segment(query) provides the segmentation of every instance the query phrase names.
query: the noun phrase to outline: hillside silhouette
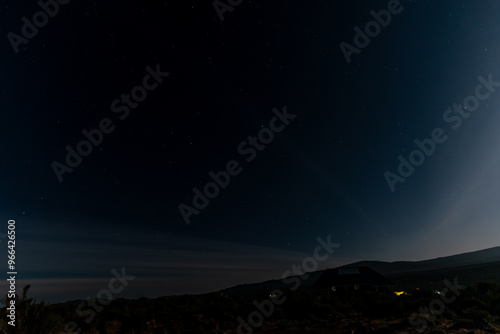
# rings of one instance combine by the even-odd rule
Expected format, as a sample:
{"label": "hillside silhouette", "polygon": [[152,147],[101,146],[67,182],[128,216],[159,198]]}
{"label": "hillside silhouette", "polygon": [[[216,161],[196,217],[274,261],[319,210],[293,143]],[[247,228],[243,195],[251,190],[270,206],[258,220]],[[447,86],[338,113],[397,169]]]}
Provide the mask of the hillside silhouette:
{"label": "hillside silhouette", "polygon": [[[8,326],[6,321],[7,309],[1,309],[0,333],[47,334],[78,333],[104,334],[217,333],[221,334],[248,333],[419,333],[426,329],[433,333],[500,333],[500,261],[496,261],[500,247],[480,251],[423,261],[386,263],[375,261],[363,261],[336,268],[309,273],[309,277],[295,276],[304,283],[296,289],[279,279],[257,283],[239,285],[209,294],[141,298],[136,300],[118,299],[111,301],[90,320],[79,311],[80,300],[50,305],[35,301],[27,296],[29,286],[24,289],[22,297],[18,297],[16,327]],[[445,289],[455,285],[456,296]],[[441,299],[444,308],[435,310]],[[251,317],[260,314],[260,318]],[[93,300],[97,303],[106,301]]]}

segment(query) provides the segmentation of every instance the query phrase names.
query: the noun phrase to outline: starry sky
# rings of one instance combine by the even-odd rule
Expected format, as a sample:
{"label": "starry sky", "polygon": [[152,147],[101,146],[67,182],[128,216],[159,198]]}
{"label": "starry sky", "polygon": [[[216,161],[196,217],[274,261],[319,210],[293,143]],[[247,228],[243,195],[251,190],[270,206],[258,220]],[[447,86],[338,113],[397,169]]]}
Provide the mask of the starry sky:
{"label": "starry sky", "polygon": [[[0,103],[1,202],[0,248],[6,253],[7,219],[16,220],[18,285],[31,284],[33,297],[53,302],[92,297],[109,282],[113,268],[136,277],[119,296],[133,298],[213,291],[238,284],[280,278],[283,272],[312,254],[319,236],[341,244],[334,254],[320,264],[320,269],[363,260],[421,260],[499,246],[500,234],[500,138],[497,131],[500,125],[500,3],[494,0],[396,1],[243,1],[235,6],[207,1],[108,2],[63,0],[49,15],[36,15],[42,9],[36,1],[3,4]],[[388,8],[394,11],[383,26],[366,24]],[[398,170],[401,159],[418,163],[406,178]],[[192,200],[209,182],[209,198]],[[427,144],[427,154],[417,152],[416,140]],[[39,21],[36,33],[24,24]],[[388,182],[387,173],[405,182]],[[213,175],[219,175],[220,186],[214,186]],[[428,144],[433,135],[441,141]],[[369,41],[357,36],[359,29]]]}

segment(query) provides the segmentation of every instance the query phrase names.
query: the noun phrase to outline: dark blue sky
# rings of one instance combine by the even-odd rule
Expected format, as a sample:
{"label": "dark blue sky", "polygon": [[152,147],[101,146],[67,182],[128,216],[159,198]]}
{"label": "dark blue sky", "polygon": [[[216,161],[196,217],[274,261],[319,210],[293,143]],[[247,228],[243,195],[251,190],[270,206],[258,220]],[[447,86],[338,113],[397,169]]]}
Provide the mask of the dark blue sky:
{"label": "dark blue sky", "polygon": [[[8,37],[9,32],[22,35],[23,15],[30,19],[41,8],[36,2],[3,5],[3,22],[1,106],[4,117],[0,123],[2,167],[0,218],[16,220],[19,282],[31,284],[34,296],[48,300],[76,299],[94,295],[110,276],[110,270],[124,267],[137,278],[122,295],[134,297],[210,291],[232,285],[280,277],[290,266],[311,255],[320,236],[342,244],[321,268],[362,260],[418,260],[498,246],[500,141],[497,130],[500,123],[500,61],[499,3],[495,1],[401,1],[390,21],[348,64],[339,46],[343,42],[354,45],[355,27],[362,28],[392,1],[354,2],[244,1],[220,21],[212,3],[148,4],[137,2],[91,3],[72,0],[66,4],[16,53]],[[233,159],[241,170],[187,225],[178,208],[181,203],[193,206],[193,187],[201,190],[211,179],[208,173],[222,171]],[[74,149],[85,137],[82,132],[97,128],[107,118],[113,128],[81,163],[59,180],[53,169],[54,160],[64,165],[68,146]],[[416,148],[415,140],[426,141],[437,127],[445,137],[403,183],[397,182],[393,192],[383,173],[398,173],[399,155],[408,160]],[[474,95],[479,84],[483,98],[475,111],[462,110],[460,125],[443,118],[448,109]],[[154,85],[154,69],[165,73],[138,105],[121,99],[140,85]],[[250,137],[260,134],[267,145],[255,144],[255,159],[250,159]],[[285,125],[273,118],[285,108],[292,117]],[[282,129],[268,137],[270,124]],[[494,82],[486,87],[478,77]]]}

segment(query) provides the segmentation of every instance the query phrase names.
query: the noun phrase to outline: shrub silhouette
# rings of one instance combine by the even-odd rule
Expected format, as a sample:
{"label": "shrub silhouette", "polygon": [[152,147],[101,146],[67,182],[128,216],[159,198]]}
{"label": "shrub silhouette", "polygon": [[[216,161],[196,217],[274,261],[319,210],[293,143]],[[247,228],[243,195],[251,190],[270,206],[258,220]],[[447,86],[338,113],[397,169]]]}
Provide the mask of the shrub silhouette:
{"label": "shrub silhouette", "polygon": [[57,327],[58,322],[56,317],[51,313],[47,304],[43,302],[37,303],[34,299],[26,297],[29,289],[30,289],[30,285],[26,285],[23,290],[23,293],[21,298],[16,294],[14,299],[15,301],[15,313],[16,317],[15,322],[15,326],[11,326],[6,322],[11,321],[7,317],[8,312],[7,307],[11,300],[7,296],[1,301],[7,306],[2,309],[2,319],[0,322],[0,332],[7,334],[31,334],[35,333],[40,334],[48,334]]}

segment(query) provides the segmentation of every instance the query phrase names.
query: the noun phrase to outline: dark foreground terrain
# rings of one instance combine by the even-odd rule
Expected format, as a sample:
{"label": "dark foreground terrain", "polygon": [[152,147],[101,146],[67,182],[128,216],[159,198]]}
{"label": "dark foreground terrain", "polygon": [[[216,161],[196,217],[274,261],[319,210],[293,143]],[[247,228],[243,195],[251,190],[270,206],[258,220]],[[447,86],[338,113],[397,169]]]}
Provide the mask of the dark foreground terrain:
{"label": "dark foreground terrain", "polygon": [[[26,295],[18,297],[16,313],[16,327],[7,326],[6,308],[0,309],[0,333],[44,334],[75,333],[130,334],[233,333],[317,333],[441,333],[500,333],[500,265],[495,264],[387,275],[396,285],[388,291],[362,290],[331,293],[327,291],[306,289],[293,291],[284,288],[282,296],[270,298],[269,284],[259,290],[257,285],[252,289],[234,288],[210,294],[163,297],[154,299],[143,298],[136,300],[117,299],[109,303],[105,301],[94,301],[96,306],[91,306],[91,301],[75,301],[51,305],[37,302],[29,298],[29,290],[25,289]],[[399,295],[394,293],[405,291]]]}

